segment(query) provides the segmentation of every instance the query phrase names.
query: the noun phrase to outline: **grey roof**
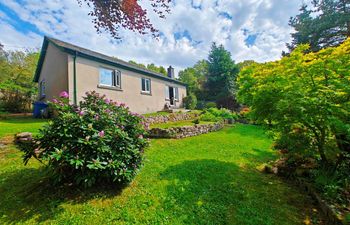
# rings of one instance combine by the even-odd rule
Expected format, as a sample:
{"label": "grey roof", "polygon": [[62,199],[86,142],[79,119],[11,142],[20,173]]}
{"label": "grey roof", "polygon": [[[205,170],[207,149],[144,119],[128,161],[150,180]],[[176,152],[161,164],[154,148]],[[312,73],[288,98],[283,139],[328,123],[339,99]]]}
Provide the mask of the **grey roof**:
{"label": "grey roof", "polygon": [[57,39],[45,36],[36,72],[34,78],[34,82],[38,82],[41,70],[42,65],[45,57],[47,48],[49,43],[51,43],[57,47],[61,50],[69,54],[74,55],[96,61],[125,69],[131,71],[139,73],[167,81],[175,83],[186,86],[184,83],[176,79],[170,78],[159,73],[154,72],[149,70],[116,58],[99,53],[91,50],[74,45]]}

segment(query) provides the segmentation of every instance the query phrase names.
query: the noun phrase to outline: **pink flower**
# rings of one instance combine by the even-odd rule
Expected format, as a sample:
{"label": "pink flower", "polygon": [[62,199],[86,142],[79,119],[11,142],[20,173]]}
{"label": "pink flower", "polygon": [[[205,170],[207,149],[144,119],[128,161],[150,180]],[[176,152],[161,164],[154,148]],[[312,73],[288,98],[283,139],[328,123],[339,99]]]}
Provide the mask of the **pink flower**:
{"label": "pink flower", "polygon": [[103,130],[98,133],[98,134],[100,137],[104,137],[105,136],[105,132]]}
{"label": "pink flower", "polygon": [[79,115],[82,116],[84,115],[84,112],[83,111],[79,111]]}
{"label": "pink flower", "polygon": [[69,95],[66,91],[62,91],[59,95],[59,97],[64,98],[68,98],[69,96]]}
{"label": "pink flower", "polygon": [[99,115],[96,115],[94,116],[95,120],[99,120]]}
{"label": "pink flower", "polygon": [[125,103],[120,103],[120,107],[124,107],[125,105]]}
{"label": "pink flower", "polygon": [[107,104],[108,104],[112,101],[110,99],[106,99],[103,101]]}
{"label": "pink flower", "polygon": [[138,137],[139,139],[143,139],[143,135],[139,135]]}
{"label": "pink flower", "polygon": [[52,98],[52,103],[53,103],[57,104],[58,102],[58,100],[54,98],[53,100]]}

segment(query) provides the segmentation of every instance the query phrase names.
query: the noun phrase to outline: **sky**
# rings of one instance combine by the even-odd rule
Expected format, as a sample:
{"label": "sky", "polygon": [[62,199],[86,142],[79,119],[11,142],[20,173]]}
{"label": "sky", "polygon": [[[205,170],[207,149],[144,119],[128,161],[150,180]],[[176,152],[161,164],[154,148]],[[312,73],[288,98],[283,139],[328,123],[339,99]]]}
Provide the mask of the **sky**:
{"label": "sky", "polygon": [[171,13],[166,15],[166,19],[162,19],[150,11],[149,0],[142,0],[142,5],[148,9],[149,17],[154,25],[161,33],[159,40],[154,39],[149,35],[142,35],[126,30],[120,30],[122,41],[117,41],[105,32],[98,35],[88,15],[90,10],[85,3],[79,6],[77,0],[0,0],[0,42],[8,50],[40,49],[44,35],[52,37],[96,51],[128,61],[132,60],[145,64],[152,63],[166,67],[172,65],[176,71],[192,66],[199,60],[206,59],[212,42],[223,44],[226,49],[230,51],[233,59],[237,62],[252,60],[263,62],[279,59],[282,51],[286,49],[285,43],[291,40],[290,33],[294,31],[288,24],[289,18],[297,14],[301,4],[308,0],[172,0]]}

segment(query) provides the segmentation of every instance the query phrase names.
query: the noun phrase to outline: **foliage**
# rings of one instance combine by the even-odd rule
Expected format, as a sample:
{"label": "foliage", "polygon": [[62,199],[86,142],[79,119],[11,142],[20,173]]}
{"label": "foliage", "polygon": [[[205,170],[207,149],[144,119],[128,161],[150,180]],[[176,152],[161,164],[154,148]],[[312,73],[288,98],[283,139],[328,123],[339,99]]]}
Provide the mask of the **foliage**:
{"label": "foliage", "polygon": [[208,64],[206,60],[200,60],[192,67],[186,68],[186,69],[179,72],[179,80],[187,84],[187,89],[188,93],[192,93],[196,95],[197,99],[203,100],[205,95],[204,87],[206,80],[206,75],[208,72]]}
{"label": "foliage", "polygon": [[230,110],[223,108],[219,109],[215,108],[208,108],[210,109],[206,109],[202,115],[200,116],[200,120],[205,121],[210,121],[214,122],[223,120],[224,119],[234,120],[238,119],[238,115],[235,113],[230,111]]}
{"label": "foliage", "polygon": [[208,70],[206,86],[207,92],[207,99],[216,101],[219,107],[224,107],[228,108],[231,104],[228,102],[234,100],[235,92],[236,89],[235,84],[236,77],[239,71],[237,66],[231,58],[230,52],[224,49],[223,45],[218,46],[213,42],[208,58]]}
{"label": "foliage", "polygon": [[12,112],[19,112],[30,111],[33,100],[36,95],[37,89],[35,84],[32,80],[33,76],[39,56],[38,52],[7,51],[6,51],[1,48],[0,49],[0,108],[5,111]]}
{"label": "foliage", "polygon": [[[89,16],[94,17],[92,21],[98,33],[100,33],[104,30],[110,33],[113,38],[117,39],[121,38],[118,32],[121,28],[127,29],[134,32],[137,32],[143,35],[149,33],[154,37],[159,37],[159,32],[153,25],[148,17],[147,10],[142,7],[137,0],[126,0],[122,1],[114,0],[105,1],[95,0],[77,0],[80,6],[84,1],[87,6],[91,8],[91,11],[89,12]],[[171,0],[148,0],[148,2],[155,13],[161,18],[165,18],[165,14],[170,12],[170,5]]]}
{"label": "foliage", "polygon": [[204,109],[205,107],[205,109],[216,108],[217,106],[215,102],[206,102],[205,105]]}
{"label": "foliage", "polygon": [[189,93],[183,100],[183,101],[185,108],[190,109],[195,109],[197,105],[197,99],[195,95],[191,93]]}
{"label": "foliage", "polygon": [[[307,216],[316,223],[313,208],[309,197],[278,178],[274,176],[267,176],[254,169],[263,162],[275,159],[277,155],[271,148],[271,140],[264,134],[264,130],[257,126],[239,124],[219,131],[199,136],[178,140],[157,139],[151,141],[150,147],[145,151],[145,160],[142,172],[137,175],[131,185],[126,186],[122,191],[114,186],[100,186],[85,190],[74,188],[69,185],[50,185],[47,181],[44,168],[35,160],[29,162],[27,166],[23,165],[20,152],[13,145],[6,145],[0,152],[0,198],[0,224],[107,224],[111,223],[134,224],[282,224],[301,225]],[[27,118],[27,122],[22,119],[18,120],[14,119],[10,121],[0,121],[15,126],[13,130],[21,129],[24,123],[30,125],[33,119]],[[23,127],[22,132],[27,130]]]}
{"label": "foliage", "polygon": [[134,61],[131,60],[128,62],[142,68],[147,69],[154,72],[159,73],[165,76],[167,76],[167,72],[165,68],[163,66],[159,66],[159,67],[152,63],[147,65],[141,64],[143,63],[138,63]]}
{"label": "foliage", "polygon": [[123,104],[118,104],[94,92],[87,93],[79,107],[69,104],[66,92],[59,100],[54,99],[50,105],[57,115],[41,130],[39,135],[34,139],[33,143],[30,147],[21,149],[25,152],[24,161],[26,164],[31,157],[46,162],[56,182],[68,181],[79,185],[90,186],[102,182],[128,182],[132,180],[140,166],[142,158],[142,154],[147,142],[143,137],[145,131],[141,123],[142,119],[136,114],[130,113],[127,107]]}
{"label": "foliage", "polygon": [[167,129],[177,127],[189,126],[193,126],[195,124],[210,124],[213,122],[211,121],[203,121],[197,120],[200,122],[196,123],[196,119],[194,120],[186,120],[163,123],[153,124],[149,127],[152,129],[152,128],[156,128]]}
{"label": "foliage", "polygon": [[199,118],[197,118],[192,121],[194,124],[200,124],[200,122]]}
{"label": "foliage", "polygon": [[334,166],[336,171],[339,163],[345,159],[344,155],[350,152],[350,129],[349,125],[350,111],[350,75],[349,71],[350,65],[350,39],[339,46],[327,48],[315,53],[303,53],[309,50],[309,46],[301,45],[292,52],[289,57],[285,57],[278,61],[261,64],[255,63],[241,71],[238,80],[240,88],[238,95],[240,100],[251,108],[251,116],[257,121],[268,126],[274,130],[279,144],[294,153],[307,154],[321,160],[322,165],[327,167]]}
{"label": "foliage", "polygon": [[300,9],[300,13],[296,17],[292,17],[289,22],[289,25],[293,27],[296,32],[291,34],[292,38],[292,42],[286,46],[292,51],[298,44],[310,44],[310,51],[316,51],[326,47],[336,46],[343,42],[346,38],[350,36],[350,5],[348,0],[313,0],[313,9],[309,9],[305,4]]}

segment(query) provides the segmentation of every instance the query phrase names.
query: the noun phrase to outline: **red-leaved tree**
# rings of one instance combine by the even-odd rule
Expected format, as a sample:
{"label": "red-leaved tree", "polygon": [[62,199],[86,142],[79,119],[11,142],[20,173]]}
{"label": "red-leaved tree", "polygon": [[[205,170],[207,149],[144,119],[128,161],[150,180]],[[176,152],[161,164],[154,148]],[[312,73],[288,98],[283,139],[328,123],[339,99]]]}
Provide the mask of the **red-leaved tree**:
{"label": "red-leaved tree", "polygon": [[[91,8],[89,15],[93,17],[92,21],[98,33],[101,33],[102,30],[109,32],[114,38],[119,39],[121,38],[118,32],[120,28],[128,29],[134,32],[137,32],[141,34],[145,34],[150,33],[155,38],[159,37],[159,32],[153,25],[148,17],[146,9],[142,8],[139,2],[141,0],[77,0],[80,5],[84,2]],[[149,2],[154,12],[161,18],[165,18],[165,14],[170,12],[170,4],[171,0],[143,0]]]}

